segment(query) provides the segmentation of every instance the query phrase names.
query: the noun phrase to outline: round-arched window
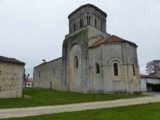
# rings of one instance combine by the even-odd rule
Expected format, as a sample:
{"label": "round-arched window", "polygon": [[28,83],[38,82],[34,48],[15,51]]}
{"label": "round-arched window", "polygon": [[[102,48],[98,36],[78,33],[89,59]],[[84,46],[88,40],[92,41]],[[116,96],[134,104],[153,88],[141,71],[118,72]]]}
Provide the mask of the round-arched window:
{"label": "round-arched window", "polygon": [[78,57],[76,55],[74,58],[74,67],[77,68],[78,68]]}
{"label": "round-arched window", "polygon": [[114,75],[117,76],[118,76],[118,64],[116,63],[113,64]]}
{"label": "round-arched window", "polygon": [[96,73],[99,74],[100,72],[100,67],[98,63],[95,64],[96,68]]}

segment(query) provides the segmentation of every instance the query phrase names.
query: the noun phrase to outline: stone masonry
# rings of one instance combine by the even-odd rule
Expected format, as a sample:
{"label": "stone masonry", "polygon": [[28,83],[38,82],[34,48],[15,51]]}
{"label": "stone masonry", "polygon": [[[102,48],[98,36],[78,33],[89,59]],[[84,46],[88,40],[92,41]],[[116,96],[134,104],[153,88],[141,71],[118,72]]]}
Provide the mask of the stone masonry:
{"label": "stone masonry", "polygon": [[26,64],[13,58],[11,58],[0,56],[0,98],[10,98],[21,97],[22,95],[22,90],[24,74],[24,65]]}
{"label": "stone masonry", "polygon": [[[83,5],[74,11],[68,16],[69,20],[69,34],[65,36],[65,41],[64,39],[63,45],[62,58],[55,61],[59,61],[58,66],[51,63],[53,62],[48,62],[44,64],[38,65],[34,70],[34,76],[35,84],[37,84],[37,87],[41,87],[45,84],[49,84],[50,80],[47,79],[54,79],[52,83],[53,84],[55,89],[65,90],[65,91],[88,92],[92,93],[97,92],[105,93],[108,92],[122,92],[131,93],[136,92],[140,90],[139,73],[139,69],[137,55],[137,45],[134,43],[123,39],[117,36],[107,33],[106,28],[106,22],[107,14],[95,6],[90,4],[85,4],[87,5]],[[41,73],[43,77],[42,79],[38,78],[39,71],[44,71]],[[52,72],[56,67],[57,74],[53,75]],[[59,77],[55,83],[55,75],[59,76]]]}

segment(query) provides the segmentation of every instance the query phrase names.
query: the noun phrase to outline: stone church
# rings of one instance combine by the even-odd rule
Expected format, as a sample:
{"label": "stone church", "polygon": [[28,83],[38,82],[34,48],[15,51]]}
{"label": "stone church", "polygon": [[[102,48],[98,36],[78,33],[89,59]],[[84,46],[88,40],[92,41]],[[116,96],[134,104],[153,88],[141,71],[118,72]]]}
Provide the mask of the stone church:
{"label": "stone church", "polygon": [[97,7],[90,4],[86,4],[81,6],[70,14],[68,17],[69,21],[69,34],[65,36],[65,41],[64,39],[63,46],[62,57],[48,62],[44,62],[38,66],[34,67],[34,83],[35,87],[39,87],[46,88],[56,89],[68,91],[83,92],[88,92],[92,93],[96,92],[100,92],[104,93],[109,92],[124,92],[131,93],[135,92],[140,91],[139,70],[137,55],[137,45],[134,43],[123,39],[117,36],[109,34],[106,30],[106,22],[107,14]]}

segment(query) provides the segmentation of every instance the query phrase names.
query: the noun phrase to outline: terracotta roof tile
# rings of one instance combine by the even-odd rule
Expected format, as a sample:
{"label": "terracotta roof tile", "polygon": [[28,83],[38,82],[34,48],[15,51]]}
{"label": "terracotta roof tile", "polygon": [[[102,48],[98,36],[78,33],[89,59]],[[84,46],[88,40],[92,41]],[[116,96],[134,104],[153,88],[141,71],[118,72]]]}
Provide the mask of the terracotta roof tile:
{"label": "terracotta roof tile", "polygon": [[155,71],[157,72],[154,72],[148,75],[148,76],[153,77],[159,77],[160,79],[160,71]]}
{"label": "terracotta roof tile", "polygon": [[102,44],[106,44],[115,43],[120,43],[118,42],[123,43],[128,43],[134,45],[136,47],[138,46],[134,43],[123,39],[114,35],[112,35],[108,37],[101,37],[97,36],[97,41],[95,42],[90,46],[89,47],[89,48],[93,48],[97,47]]}
{"label": "terracotta roof tile", "polygon": [[148,75],[140,75],[140,78],[151,78],[160,79],[160,74],[157,72],[153,72],[155,73],[152,73]]}
{"label": "terracotta roof tile", "polygon": [[144,78],[148,76],[147,75],[141,74],[140,73],[140,78]]}

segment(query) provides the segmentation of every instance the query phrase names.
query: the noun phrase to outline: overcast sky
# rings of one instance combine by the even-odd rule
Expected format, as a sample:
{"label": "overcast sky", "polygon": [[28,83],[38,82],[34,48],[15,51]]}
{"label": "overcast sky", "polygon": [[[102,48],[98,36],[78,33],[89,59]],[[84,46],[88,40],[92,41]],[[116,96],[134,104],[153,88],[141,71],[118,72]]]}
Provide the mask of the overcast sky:
{"label": "overcast sky", "polygon": [[67,17],[71,12],[83,4],[90,3],[95,5],[104,11],[108,14],[107,21],[107,32],[118,36],[128,40],[134,42],[138,45],[138,52],[139,64],[141,72],[144,73],[145,64],[150,61],[156,59],[160,59],[160,0],[0,0],[0,55],[9,57],[13,57],[18,59],[26,63],[26,71],[31,74],[33,67],[41,63],[43,58],[49,61],[62,56],[62,43],[66,34],[68,34],[68,21]]}

